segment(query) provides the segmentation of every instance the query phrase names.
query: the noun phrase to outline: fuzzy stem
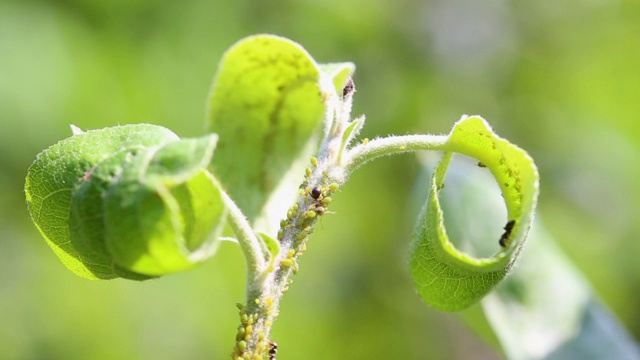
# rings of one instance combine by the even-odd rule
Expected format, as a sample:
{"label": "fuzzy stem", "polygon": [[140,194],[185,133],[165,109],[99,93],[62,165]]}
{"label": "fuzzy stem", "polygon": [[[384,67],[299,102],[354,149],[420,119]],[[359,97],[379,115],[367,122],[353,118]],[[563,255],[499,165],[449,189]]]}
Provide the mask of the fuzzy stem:
{"label": "fuzzy stem", "polygon": [[391,136],[383,138],[375,139],[366,143],[362,143],[350,149],[344,156],[341,164],[346,174],[350,174],[356,169],[366,163],[379,157],[409,152],[428,150],[445,150],[446,142],[449,136],[447,135],[406,135],[402,136]]}
{"label": "fuzzy stem", "polygon": [[[336,132],[324,139],[317,158],[311,160],[312,167],[306,169],[305,178],[300,187],[300,196],[289,210],[286,217],[281,222],[277,237],[280,247],[279,253],[263,273],[261,277],[262,282],[256,287],[248,286],[246,305],[239,306],[241,322],[236,335],[236,343],[233,350],[232,359],[263,359],[269,352],[272,347],[269,337],[273,323],[278,315],[279,302],[292,281],[290,276],[298,272],[298,260],[305,251],[308,238],[313,232],[318,218],[322,216],[331,202],[331,195],[337,191],[344,179],[342,170],[337,160],[338,150],[342,141],[342,132]],[[317,188],[317,198],[311,191]]]}
{"label": "fuzzy stem", "polygon": [[[305,250],[308,238],[314,230],[315,223],[324,213],[331,200],[330,196],[340,187],[328,174],[327,169],[331,168],[327,162],[315,161],[314,169],[308,169],[306,178],[300,189],[300,196],[288,212],[286,219],[282,220],[277,239],[280,245],[280,251],[273,261],[273,265],[267,267],[260,286],[248,291],[246,304],[239,306],[241,323],[236,334],[236,343],[232,355],[232,359],[263,359],[270,350],[271,346],[269,337],[272,325],[278,315],[278,309],[281,298],[291,283],[290,276],[298,272],[298,260]],[[311,194],[311,189],[319,188],[320,194],[316,199]]]}
{"label": "fuzzy stem", "polygon": [[[365,119],[357,120],[360,124],[349,122],[351,106],[352,92],[344,95],[336,111],[330,107],[328,113],[336,115],[336,120],[324,140],[317,157],[311,160],[312,168],[307,168],[305,180],[300,187],[300,196],[288,212],[286,219],[282,220],[280,229],[277,236],[280,248],[279,252],[258,275],[250,273],[247,289],[247,303],[239,306],[241,322],[236,335],[236,343],[233,350],[232,359],[263,359],[275,349],[269,339],[271,328],[278,314],[278,307],[281,299],[291,282],[290,276],[298,272],[298,259],[305,251],[308,238],[314,230],[314,226],[318,218],[326,213],[326,209],[332,201],[331,195],[337,191],[352,171],[369,161],[382,156],[420,150],[443,150],[448,136],[420,135],[394,136],[375,140],[355,146],[347,151],[351,131],[360,131],[353,126],[360,126]],[[251,254],[255,263],[264,258],[257,259],[260,247],[245,239],[241,244],[246,255]]]}
{"label": "fuzzy stem", "polygon": [[[290,276],[298,272],[298,258],[305,252],[308,237],[314,230],[314,226],[318,218],[324,214],[331,200],[331,195],[336,192],[352,171],[369,161],[382,156],[421,150],[443,150],[448,136],[420,135],[408,135],[383,138],[358,145],[345,152],[342,161],[338,160],[344,146],[342,136],[336,136],[326,139],[317,159],[312,159],[313,168],[307,169],[306,177],[300,188],[300,196],[288,212],[286,219],[282,220],[277,239],[280,245],[280,251],[260,277],[249,281],[246,305],[239,305],[241,322],[236,335],[236,343],[232,355],[232,359],[263,359],[269,352],[272,346],[269,340],[271,328],[278,314],[278,307],[281,299],[291,283]],[[317,198],[312,195],[312,190],[317,188]]]}
{"label": "fuzzy stem", "polygon": [[230,198],[226,192],[221,191],[223,198],[229,210],[228,221],[237,238],[239,244],[246,260],[248,279],[248,287],[247,292],[250,292],[249,288],[257,286],[256,280],[266,267],[265,255],[267,251],[263,242],[257,237],[247,219],[234,201]]}

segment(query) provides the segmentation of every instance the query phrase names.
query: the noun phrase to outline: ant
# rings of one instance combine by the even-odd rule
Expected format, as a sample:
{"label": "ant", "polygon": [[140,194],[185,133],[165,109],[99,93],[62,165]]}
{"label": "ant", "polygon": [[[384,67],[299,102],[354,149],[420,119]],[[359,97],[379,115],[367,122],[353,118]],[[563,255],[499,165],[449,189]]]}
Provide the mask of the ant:
{"label": "ant", "polygon": [[278,346],[277,343],[273,342],[271,342],[269,343],[270,347],[268,354],[269,356],[269,360],[276,360],[276,355]]}
{"label": "ant", "polygon": [[502,235],[499,241],[499,243],[502,247],[506,247],[506,243],[505,242],[510,235],[512,231],[515,224],[515,220],[509,220],[506,224],[504,228],[505,232]]}
{"label": "ant", "polygon": [[[316,214],[321,216],[325,214],[325,208],[324,206],[326,201],[324,197],[322,197],[322,190],[318,187],[313,187],[310,192],[310,196],[316,201],[314,210]],[[322,201],[325,200],[325,202]]]}

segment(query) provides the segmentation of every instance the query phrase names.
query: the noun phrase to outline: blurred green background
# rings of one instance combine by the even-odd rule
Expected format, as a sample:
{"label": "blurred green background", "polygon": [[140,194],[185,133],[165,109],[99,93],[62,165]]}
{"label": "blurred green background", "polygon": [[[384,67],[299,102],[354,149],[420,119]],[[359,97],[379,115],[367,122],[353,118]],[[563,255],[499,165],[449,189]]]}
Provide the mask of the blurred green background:
{"label": "blurred green background", "polygon": [[[91,282],[77,277],[64,268],[30,222],[22,190],[27,169],[39,151],[70,135],[69,123],[84,129],[147,121],[168,127],[184,137],[203,133],[205,101],[221,52],[243,36],[267,31],[299,41],[319,62],[352,61],[357,65],[354,115],[365,113],[368,121],[362,137],[411,133],[447,133],[461,114],[482,114],[499,134],[529,151],[541,170],[542,190],[538,214],[564,249],[591,281],[600,297],[636,337],[640,338],[640,240],[640,190],[640,3],[634,0],[572,0],[560,2],[478,1],[386,1],[262,1],[0,0],[0,291],[0,359],[225,359],[231,351],[237,324],[236,302],[244,301],[244,263],[238,248],[226,242],[216,257],[194,271],[140,284],[126,281]],[[282,359],[425,359],[500,358],[499,354],[476,338],[454,315],[439,313],[423,305],[413,289],[407,266],[409,238],[417,212],[412,194],[421,170],[414,156],[377,161],[359,170],[335,199],[335,215],[324,217],[301,262],[301,271],[282,304],[282,313],[273,332]]]}

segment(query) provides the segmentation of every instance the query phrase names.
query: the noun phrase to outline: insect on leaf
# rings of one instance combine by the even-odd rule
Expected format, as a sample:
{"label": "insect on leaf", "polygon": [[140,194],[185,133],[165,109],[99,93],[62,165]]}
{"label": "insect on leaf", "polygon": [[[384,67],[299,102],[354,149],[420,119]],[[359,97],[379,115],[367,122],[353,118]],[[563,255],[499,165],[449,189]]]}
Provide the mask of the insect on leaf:
{"label": "insect on leaf", "polygon": [[[415,285],[420,295],[426,303],[440,310],[453,311],[461,310],[478,301],[507,275],[522,248],[532,221],[538,193],[538,173],[534,163],[525,151],[497,136],[482,118],[475,116],[462,118],[454,127],[446,143],[444,155],[435,170],[429,185],[429,195],[415,228],[411,247],[410,266]],[[486,239],[495,243],[498,250],[494,255],[487,258],[474,258],[460,251],[449,241],[444,223],[444,215],[438,198],[451,157],[454,152],[470,156],[485,164],[495,178],[501,190],[506,206],[508,215],[503,236],[499,239]]]}

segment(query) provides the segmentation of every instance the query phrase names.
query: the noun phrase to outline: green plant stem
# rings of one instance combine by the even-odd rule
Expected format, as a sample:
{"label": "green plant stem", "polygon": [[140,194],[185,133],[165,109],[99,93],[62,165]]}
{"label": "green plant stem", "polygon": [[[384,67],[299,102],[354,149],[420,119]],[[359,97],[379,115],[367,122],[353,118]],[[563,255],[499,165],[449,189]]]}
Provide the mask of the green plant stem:
{"label": "green plant stem", "polygon": [[[317,161],[313,161],[313,167],[308,170],[304,183],[300,187],[301,191],[300,196],[289,211],[286,219],[282,221],[278,239],[280,246],[279,254],[272,261],[273,266],[268,266],[260,282],[248,283],[247,303],[240,307],[241,323],[237,335],[232,359],[262,359],[268,353],[270,345],[269,336],[274,321],[278,314],[278,307],[281,299],[291,283],[290,276],[298,272],[298,258],[305,252],[308,236],[313,232],[316,221],[322,214],[317,214],[318,206],[322,206],[325,214],[329,204],[323,204],[322,200],[331,196],[346,179],[351,172],[368,161],[383,156],[421,150],[443,150],[447,136],[419,135],[397,136],[379,139],[358,145],[344,153],[343,161],[338,160],[344,147],[342,133],[325,140]],[[310,195],[310,191],[315,188],[321,189],[321,194],[317,200]],[[315,216],[310,216],[310,212],[314,212]]]}
{"label": "green plant stem", "polygon": [[366,142],[361,143],[351,148],[344,156],[341,164],[346,175],[350,174],[356,169],[366,163],[377,158],[385,156],[409,152],[428,150],[446,150],[446,143],[449,135],[405,135],[403,136],[392,136],[376,139]]}
{"label": "green plant stem", "polygon": [[222,191],[223,198],[229,210],[228,219],[230,226],[235,234],[239,244],[244,254],[247,268],[248,284],[247,292],[249,293],[251,288],[259,287],[259,275],[266,269],[267,263],[265,257],[267,250],[264,244],[256,235],[247,219],[235,203],[226,192]]}
{"label": "green plant stem", "polygon": [[313,231],[315,223],[321,215],[316,212],[319,201],[309,195],[309,191],[315,187],[323,189],[322,198],[326,198],[334,192],[331,187],[332,179],[325,175],[327,167],[318,161],[318,165],[304,181],[300,196],[290,210],[286,219],[282,221],[278,239],[280,246],[280,251],[273,261],[273,266],[268,266],[263,279],[258,286],[248,286],[246,305],[240,307],[240,315],[241,321],[236,338],[236,343],[233,353],[233,359],[262,359],[269,350],[269,335],[274,321],[278,314],[278,307],[281,299],[291,282],[290,277],[298,271],[298,258],[305,252],[308,237]]}
{"label": "green plant stem", "polygon": [[[326,209],[330,203],[326,200],[337,190],[343,177],[329,174],[342,174],[337,159],[339,144],[342,138],[342,134],[335,134],[325,139],[319,153],[318,158],[313,160],[307,170],[304,182],[300,187],[300,195],[288,212],[286,218],[281,221],[281,225],[277,238],[280,245],[280,250],[277,256],[271,260],[272,266],[268,266],[263,275],[263,280],[256,287],[248,284],[247,299],[246,305],[240,306],[240,316],[241,322],[236,335],[236,342],[232,355],[232,359],[262,359],[268,354],[270,345],[269,336],[273,323],[278,315],[278,309],[281,298],[291,283],[290,276],[298,272],[298,259],[305,251],[308,238],[314,230],[314,226],[318,219],[325,212],[317,208],[321,206]],[[311,190],[316,188],[321,189],[321,195],[316,199],[310,195]]]}

